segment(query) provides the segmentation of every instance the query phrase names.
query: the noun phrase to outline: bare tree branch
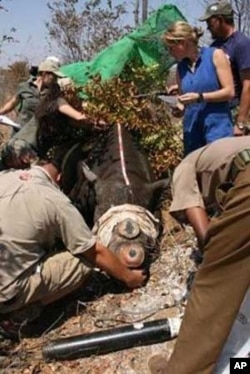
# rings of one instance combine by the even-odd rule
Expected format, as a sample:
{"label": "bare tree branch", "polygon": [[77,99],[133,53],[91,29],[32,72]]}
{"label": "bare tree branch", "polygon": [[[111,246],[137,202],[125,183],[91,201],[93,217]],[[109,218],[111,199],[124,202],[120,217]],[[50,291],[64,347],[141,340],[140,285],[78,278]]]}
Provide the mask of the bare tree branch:
{"label": "bare tree branch", "polygon": [[50,46],[56,46],[60,55],[65,62],[81,61],[90,59],[98,52],[119,38],[130,29],[128,26],[121,26],[121,17],[126,14],[126,9],[125,5],[118,5],[114,7],[111,0],[107,0],[107,6],[102,8],[101,0],[82,1],[74,0],[54,0],[47,4],[51,14],[51,20],[45,24],[48,32],[48,37]]}

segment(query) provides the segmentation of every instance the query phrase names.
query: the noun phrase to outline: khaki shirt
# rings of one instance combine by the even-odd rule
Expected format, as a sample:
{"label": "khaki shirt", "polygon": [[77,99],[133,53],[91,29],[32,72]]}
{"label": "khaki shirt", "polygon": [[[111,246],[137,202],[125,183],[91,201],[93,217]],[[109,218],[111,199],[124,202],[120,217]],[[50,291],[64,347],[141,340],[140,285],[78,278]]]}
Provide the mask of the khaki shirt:
{"label": "khaki shirt", "polygon": [[36,84],[35,85],[36,78],[32,78],[27,81],[20,83],[18,86],[16,94],[19,100],[19,104],[17,107],[17,113],[18,111],[16,122],[23,126],[28,123],[33,116],[37,107],[39,104],[41,99],[47,92],[46,88],[40,92]]}
{"label": "khaki shirt", "polygon": [[[31,119],[23,125],[21,129],[11,138],[14,139],[19,139],[24,140],[28,143],[33,146],[33,148],[37,150],[38,147],[37,142],[37,133],[39,126],[38,120],[37,120],[35,115],[32,115]],[[68,104],[68,102],[63,98],[59,97],[57,100],[57,104],[58,108],[62,105]],[[63,131],[64,126],[61,126],[61,131]],[[37,108],[39,104],[40,103],[37,103]],[[53,115],[52,117],[52,122],[53,120]]]}
{"label": "khaki shirt", "polygon": [[10,170],[0,173],[0,302],[6,301],[15,295],[18,291],[18,278],[22,276],[27,271],[35,270],[37,265],[42,261],[43,257],[53,249],[56,238],[60,238],[63,242],[66,248],[74,255],[78,255],[82,254],[96,243],[95,237],[91,232],[80,214],[70,201],[58,188],[47,173],[43,167],[35,166],[28,170]]}
{"label": "khaki shirt", "polygon": [[227,181],[228,175],[233,158],[241,151],[245,149],[250,149],[250,136],[225,138],[216,141],[189,154],[178,166],[175,170],[173,177],[172,189],[173,199],[170,208],[170,212],[178,221],[185,222],[185,216],[184,211],[189,208],[195,207],[210,208],[217,208],[215,196],[216,187],[222,183]]}

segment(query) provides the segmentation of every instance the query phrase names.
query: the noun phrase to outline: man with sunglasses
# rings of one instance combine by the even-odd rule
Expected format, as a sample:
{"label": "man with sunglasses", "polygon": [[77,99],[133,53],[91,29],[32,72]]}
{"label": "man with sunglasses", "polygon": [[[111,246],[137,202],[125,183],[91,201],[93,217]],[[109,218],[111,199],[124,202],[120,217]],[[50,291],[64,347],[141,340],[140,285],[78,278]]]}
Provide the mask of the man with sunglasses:
{"label": "man with sunglasses", "polygon": [[207,22],[207,27],[214,41],[211,46],[215,47],[222,48],[228,57],[229,58],[234,79],[235,91],[235,97],[231,103],[231,107],[235,118],[235,124],[234,131],[235,135],[243,135],[249,132],[250,128],[250,123],[248,117],[250,106],[250,39],[246,37],[243,33],[235,29],[234,20],[234,12],[230,3],[224,2],[217,2],[208,6],[204,15],[198,20]]}

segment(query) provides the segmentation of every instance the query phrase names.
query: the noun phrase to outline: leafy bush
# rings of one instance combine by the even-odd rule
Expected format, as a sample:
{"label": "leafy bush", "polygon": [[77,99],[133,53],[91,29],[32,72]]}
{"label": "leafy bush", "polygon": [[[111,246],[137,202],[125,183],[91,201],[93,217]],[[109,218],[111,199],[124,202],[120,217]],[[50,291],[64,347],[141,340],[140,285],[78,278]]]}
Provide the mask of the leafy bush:
{"label": "leafy bush", "polygon": [[180,161],[182,154],[181,126],[172,119],[168,106],[159,100],[153,92],[164,90],[164,84],[166,77],[158,67],[144,68],[138,68],[128,67],[121,77],[117,77],[106,81],[101,81],[100,77],[96,77],[87,84],[86,86],[68,90],[65,95],[68,101],[75,107],[79,108],[83,106],[78,94],[86,95],[87,99],[84,104],[84,111],[92,118],[103,119],[110,125],[117,123],[124,125],[136,138],[147,153],[157,177],[162,176],[166,173],[169,168],[173,169]]}

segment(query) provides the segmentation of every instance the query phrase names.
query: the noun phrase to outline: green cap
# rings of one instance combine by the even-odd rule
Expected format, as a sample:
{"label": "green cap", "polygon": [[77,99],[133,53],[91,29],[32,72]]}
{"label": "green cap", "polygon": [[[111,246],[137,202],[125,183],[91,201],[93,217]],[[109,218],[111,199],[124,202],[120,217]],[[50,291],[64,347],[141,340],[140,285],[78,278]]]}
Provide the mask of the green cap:
{"label": "green cap", "polygon": [[214,3],[208,6],[204,15],[200,18],[199,17],[199,21],[206,21],[210,18],[214,16],[233,16],[233,10],[231,4],[226,2],[216,2],[218,3]]}

